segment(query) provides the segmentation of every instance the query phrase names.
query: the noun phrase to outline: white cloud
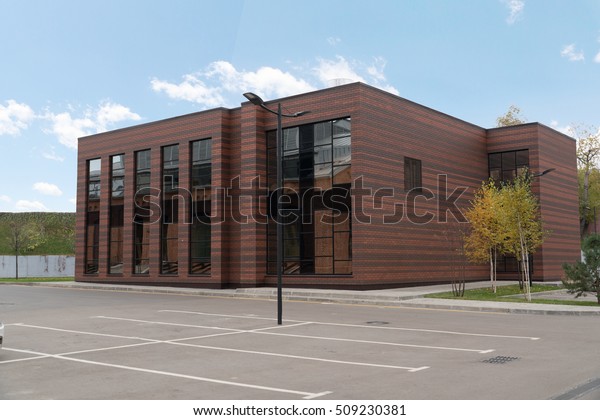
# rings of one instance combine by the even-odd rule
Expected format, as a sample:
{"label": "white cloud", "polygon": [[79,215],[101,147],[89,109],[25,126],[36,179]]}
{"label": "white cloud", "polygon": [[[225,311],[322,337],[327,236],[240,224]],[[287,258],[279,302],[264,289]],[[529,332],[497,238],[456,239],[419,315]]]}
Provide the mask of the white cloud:
{"label": "white cloud", "polygon": [[35,114],[31,108],[27,105],[22,103],[18,103],[14,100],[6,100],[7,106],[0,105],[0,135],[8,134],[14,136],[21,134],[21,130],[27,129],[29,122],[34,119]]}
{"label": "white cloud", "polygon": [[581,61],[585,59],[583,51],[576,51],[575,48],[576,48],[575,44],[571,44],[566,46],[561,50],[561,56],[566,58],[570,61]]}
{"label": "white cloud", "polygon": [[38,201],[18,200],[16,203],[15,208],[17,211],[28,212],[40,212],[49,211],[49,209],[42,203]]}
{"label": "white cloud", "polygon": [[[366,65],[358,61],[350,62],[341,56],[337,56],[335,60],[322,59],[318,59],[318,66],[312,69],[318,78],[324,85],[331,86],[339,84],[354,82],[359,82],[368,83],[374,86],[394,94],[398,95],[399,91],[394,87],[387,83],[384,71],[387,61],[382,57],[375,57],[372,64]],[[358,73],[365,72],[369,77],[369,81]]]}
{"label": "white cloud", "polygon": [[77,198],[71,198],[68,200],[71,204],[76,205],[77,200],[75,199]]}
{"label": "white cloud", "polygon": [[142,118],[137,114],[131,111],[129,108],[122,105],[108,102],[103,102],[100,106],[95,115],[95,119],[97,124],[96,127],[99,131],[105,131],[112,125],[124,121],[138,121]]}
{"label": "white cloud", "polygon": [[523,0],[501,0],[506,6],[509,10],[509,15],[506,20],[508,24],[512,25],[513,24],[522,17],[524,11],[525,3]]}
{"label": "white cloud", "polygon": [[231,63],[224,61],[218,61],[210,64],[205,75],[210,78],[216,77],[226,91],[232,92],[236,92],[252,90],[260,95],[271,96],[288,96],[313,90],[316,88],[307,82],[279,69],[267,66],[261,67],[256,72],[248,71],[237,71]]}
{"label": "white cloud", "polygon": [[53,147],[49,152],[45,151],[46,152],[42,152],[42,156],[47,159],[52,160],[59,162],[63,162],[65,158],[57,154]]}
{"label": "white cloud", "polygon": [[10,203],[12,201],[10,197],[6,195],[0,195],[0,201],[7,202],[5,203]]}
{"label": "white cloud", "polygon": [[338,45],[341,41],[342,40],[338,37],[334,37],[332,36],[327,38],[327,41],[329,45],[334,46]]}
{"label": "white cloud", "polygon": [[570,125],[562,126],[559,125],[558,121],[555,120],[551,121],[550,126],[554,129],[560,132],[569,136],[574,136],[575,132],[574,127]]}
{"label": "white cloud", "polygon": [[321,86],[328,86],[357,81],[370,84],[387,91],[398,94],[398,90],[388,84],[384,72],[386,61],[383,57],[375,57],[370,65],[356,61],[349,61],[341,55],[332,60],[318,58],[316,66],[309,69],[305,67],[293,67],[295,74],[278,68],[263,66],[254,71],[238,70],[228,61],[217,61],[210,63],[203,71],[184,75],[180,83],[174,83],[156,78],[151,80],[151,88],[156,92],[165,94],[172,99],[189,101],[200,105],[204,108],[223,106],[234,106],[239,103],[243,92],[252,91],[267,100],[272,98],[289,96],[316,90]]}
{"label": "white cloud", "polygon": [[190,74],[184,76],[183,82],[176,84],[160,80],[155,78],[151,82],[152,89],[156,92],[165,92],[170,99],[184,100],[197,103],[202,104],[208,107],[215,107],[224,105],[225,101],[219,91],[219,88],[209,88],[195,75]]}
{"label": "white cloud", "polygon": [[176,84],[154,78],[151,82],[152,89],[157,92],[163,92],[173,99],[191,101],[207,107],[225,106],[230,105],[224,97],[228,94],[235,94],[240,96],[243,92],[252,91],[267,98],[274,96],[288,96],[316,89],[307,82],[279,69],[266,66],[254,71],[238,71],[231,63],[224,61],[217,61],[209,64],[203,72],[184,75],[182,83]]}
{"label": "white cloud", "polygon": [[60,196],[62,195],[62,191],[56,185],[44,182],[38,182],[33,184],[33,190],[37,191],[45,195],[56,196]]}
{"label": "white cloud", "polygon": [[600,63],[600,52],[597,52],[599,53],[595,56],[594,61],[594,62],[599,63]]}
{"label": "white cloud", "polygon": [[351,64],[343,56],[337,56],[335,60],[332,60],[319,58],[317,67],[314,68],[314,71],[319,80],[325,85],[335,84],[337,80],[347,80],[350,82],[361,82],[366,83],[366,80],[356,72]]}
{"label": "white cloud", "polygon": [[64,112],[56,114],[48,111],[43,117],[52,122],[52,128],[44,130],[48,133],[54,134],[58,139],[61,144],[73,149],[77,148],[77,138],[106,131],[117,123],[124,121],[139,121],[141,117],[123,105],[112,103],[107,101],[100,104],[96,110],[88,108],[81,117],[73,117],[70,112]]}

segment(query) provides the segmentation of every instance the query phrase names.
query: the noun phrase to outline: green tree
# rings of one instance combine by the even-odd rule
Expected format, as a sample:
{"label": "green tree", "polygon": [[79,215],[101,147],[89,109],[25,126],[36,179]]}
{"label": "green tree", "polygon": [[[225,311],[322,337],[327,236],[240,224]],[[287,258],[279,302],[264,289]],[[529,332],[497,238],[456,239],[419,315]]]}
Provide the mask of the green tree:
{"label": "green tree", "polygon": [[580,232],[582,236],[585,233],[590,222],[593,218],[594,213],[592,209],[596,209],[599,203],[600,187],[600,175],[598,172],[598,160],[600,157],[600,132],[594,128],[575,127],[573,130],[577,141],[577,155],[579,187]]}
{"label": "green tree", "polygon": [[20,254],[34,249],[43,243],[46,239],[43,225],[33,218],[26,218],[21,217],[17,214],[8,214],[9,237],[8,240],[15,257],[16,269],[15,278],[19,279],[19,269],[18,258]]}
{"label": "green tree", "polygon": [[598,305],[600,302],[600,235],[596,234],[591,234],[585,238],[582,245],[584,261],[579,261],[573,264],[563,264],[566,278],[563,283],[570,293],[576,293],[576,297],[585,296],[587,292],[594,292],[597,298]]}
{"label": "green tree", "polygon": [[501,228],[499,213],[501,211],[500,202],[500,192],[495,183],[491,180],[482,184],[481,188],[477,191],[469,209],[465,212],[465,216],[470,224],[470,230],[466,235],[464,241],[464,246],[465,254],[471,262],[490,263],[490,279],[494,293],[496,292],[496,267],[497,255],[502,247],[503,234]]}
{"label": "green tree", "polygon": [[500,190],[499,199],[500,206],[499,217],[500,228],[503,237],[502,248],[508,254],[515,255],[520,264],[524,294],[527,301],[531,301],[530,280],[530,257],[542,243],[544,235],[539,212],[539,204],[537,198],[531,191],[531,175],[526,174],[516,178],[512,183],[504,184]]}
{"label": "green tree", "polygon": [[526,123],[527,121],[521,113],[521,109],[514,105],[511,105],[506,113],[496,119],[497,127],[501,127],[517,125]]}

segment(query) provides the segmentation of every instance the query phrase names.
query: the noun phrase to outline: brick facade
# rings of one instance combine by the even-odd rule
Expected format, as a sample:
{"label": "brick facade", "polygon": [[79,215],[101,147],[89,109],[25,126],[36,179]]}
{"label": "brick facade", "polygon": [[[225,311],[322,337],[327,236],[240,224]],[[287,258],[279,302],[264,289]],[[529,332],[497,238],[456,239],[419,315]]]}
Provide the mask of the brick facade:
{"label": "brick facade", "polygon": [[[77,218],[76,280],[221,288],[228,287],[251,287],[276,284],[275,276],[267,274],[267,230],[259,215],[267,213],[267,202],[259,199],[266,189],[267,169],[266,133],[276,129],[277,117],[247,102],[235,109],[219,108],[86,137],[79,139]],[[530,171],[535,172],[554,167],[555,172],[534,181],[533,189],[540,199],[543,226],[552,233],[534,257],[533,280],[558,280],[562,274],[561,263],[574,261],[579,255],[579,236],[575,140],[537,123],[488,130],[360,83],[354,83],[279,100],[285,108],[293,111],[310,110],[309,114],[293,119],[283,119],[283,128],[350,117],[352,136],[351,152],[353,189],[352,250],[352,275],[284,275],[284,286],[370,288],[449,282],[457,268],[455,250],[464,225],[456,221],[453,203],[459,208],[466,208],[475,191],[488,176],[488,153],[528,148]],[[212,140],[212,168],[211,213],[216,221],[211,228],[211,275],[189,275],[189,249],[190,225],[182,222],[190,217],[187,205],[179,205],[178,248],[178,275],[160,275],[160,223],[150,224],[149,274],[133,274],[134,151],[151,149],[151,187],[161,189],[161,147],[179,143],[179,188],[190,190],[190,142],[208,138]],[[109,256],[110,156],[124,153],[125,171],[123,246],[123,273],[108,274]],[[99,261],[97,274],[85,274],[87,187],[87,161],[102,158],[99,210]],[[408,197],[404,189],[404,157],[421,160],[423,194]],[[487,266],[467,265],[465,273],[468,281],[487,279]]]}

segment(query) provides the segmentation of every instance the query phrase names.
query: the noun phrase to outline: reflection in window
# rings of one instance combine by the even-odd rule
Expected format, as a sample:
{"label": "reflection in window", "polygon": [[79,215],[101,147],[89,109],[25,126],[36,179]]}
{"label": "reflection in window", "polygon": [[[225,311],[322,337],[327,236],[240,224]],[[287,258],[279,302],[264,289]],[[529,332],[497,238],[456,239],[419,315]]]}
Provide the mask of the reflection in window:
{"label": "reflection in window", "polygon": [[124,155],[120,154],[112,157],[111,164],[111,182],[112,188],[110,200],[110,206],[109,223],[110,227],[109,238],[109,273],[114,274],[123,273],[123,236],[124,214]]}
{"label": "reflection in window", "polygon": [[524,175],[527,171],[529,167],[529,151],[525,148],[524,150],[508,151],[504,152],[492,153],[488,154],[489,173],[490,178],[499,183],[504,182],[510,182],[520,175]]}
{"label": "reflection in window", "polygon": [[192,193],[193,199],[191,204],[192,222],[190,233],[190,274],[211,274],[211,223],[210,219],[211,211],[211,139],[205,139],[192,142],[191,146],[192,150],[192,166],[191,177]]}
{"label": "reflection in window", "polygon": [[134,241],[134,263],[133,272],[136,274],[149,274],[149,246],[150,224],[150,213],[149,202],[143,198],[149,193],[150,183],[150,150],[143,150],[135,153],[136,173],[135,180],[134,215],[133,219]]}
{"label": "reflection in window", "polygon": [[[520,273],[521,265],[515,256],[511,256],[499,255],[496,262],[496,269],[498,273]],[[530,255],[530,265],[529,263],[530,274],[533,274],[533,268],[534,266],[533,261],[533,257],[534,256]]]}
{"label": "reflection in window", "polygon": [[149,194],[150,180],[150,173],[151,163],[150,159],[151,155],[150,150],[145,150],[143,151],[136,152],[136,194],[144,195]]}
{"label": "reflection in window", "polygon": [[178,270],[178,203],[177,191],[179,180],[179,146],[177,145],[163,147],[162,152],[162,169],[163,179],[162,200],[161,249],[161,274],[177,274]]}
{"label": "reflection in window", "polygon": [[[351,175],[351,118],[335,120],[291,128],[283,130],[283,188],[282,205],[284,274],[352,274],[351,202],[350,197]],[[268,183],[271,196],[269,208],[268,241],[268,273],[276,273],[277,245],[275,216],[276,212],[276,131],[267,132]]]}
{"label": "reflection in window", "polygon": [[87,191],[88,189],[86,216],[85,257],[85,261],[84,270],[86,274],[97,274],[99,271],[99,215],[100,193],[101,158],[87,161]]}

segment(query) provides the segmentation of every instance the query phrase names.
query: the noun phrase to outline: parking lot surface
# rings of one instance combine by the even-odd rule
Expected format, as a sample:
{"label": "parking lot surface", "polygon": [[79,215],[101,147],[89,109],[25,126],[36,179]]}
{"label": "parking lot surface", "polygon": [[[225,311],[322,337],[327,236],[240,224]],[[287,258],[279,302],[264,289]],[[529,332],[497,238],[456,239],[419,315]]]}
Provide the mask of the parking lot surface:
{"label": "parking lot surface", "polygon": [[506,399],[591,398],[598,394],[596,383],[600,375],[600,362],[596,356],[600,343],[598,317],[552,316],[303,302],[284,302],[284,325],[276,325],[276,302],[258,299],[242,299],[165,294],[0,285],[0,319],[5,325],[4,349],[0,350],[0,398],[5,399],[432,399]]}

